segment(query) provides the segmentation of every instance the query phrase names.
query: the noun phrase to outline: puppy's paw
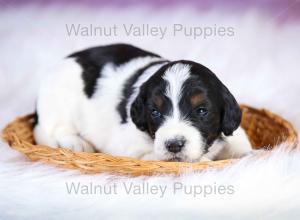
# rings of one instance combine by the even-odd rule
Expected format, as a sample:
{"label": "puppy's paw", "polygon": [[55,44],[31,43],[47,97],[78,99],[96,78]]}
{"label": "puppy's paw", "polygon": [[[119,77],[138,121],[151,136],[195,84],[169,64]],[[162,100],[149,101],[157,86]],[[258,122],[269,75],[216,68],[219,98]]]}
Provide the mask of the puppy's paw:
{"label": "puppy's paw", "polygon": [[60,147],[67,148],[72,150],[76,152],[91,152],[89,153],[95,152],[95,150],[92,145],[80,137],[76,135],[67,135],[69,136],[60,137],[58,141]]}
{"label": "puppy's paw", "polygon": [[211,159],[205,156],[201,157],[202,158],[198,161],[200,162],[204,162],[213,161]]}
{"label": "puppy's paw", "polygon": [[145,154],[139,158],[142,160],[158,160],[157,156],[153,153],[147,153],[149,154]]}
{"label": "puppy's paw", "polygon": [[264,155],[269,151],[262,149],[255,149],[257,150],[252,150],[248,152],[241,156],[244,157],[244,156],[246,157],[251,156],[249,157],[255,156],[259,156]]}

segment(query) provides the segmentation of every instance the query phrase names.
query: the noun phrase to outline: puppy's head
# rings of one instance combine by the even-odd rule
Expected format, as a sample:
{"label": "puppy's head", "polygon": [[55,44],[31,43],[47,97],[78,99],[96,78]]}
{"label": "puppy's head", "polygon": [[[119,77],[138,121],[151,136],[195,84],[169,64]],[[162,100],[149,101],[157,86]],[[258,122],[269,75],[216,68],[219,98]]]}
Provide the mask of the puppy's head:
{"label": "puppy's head", "polygon": [[193,161],[200,159],[203,154],[207,152],[211,144],[223,134],[226,135],[231,135],[234,130],[238,128],[241,118],[241,114],[240,109],[234,97],[215,75],[208,69],[200,64],[189,61],[179,61],[166,64],[162,67],[146,82],[141,87],[138,95],[131,107],[130,111],[132,120],[140,130],[147,132],[154,140],[154,152],[160,160],[166,160]]}

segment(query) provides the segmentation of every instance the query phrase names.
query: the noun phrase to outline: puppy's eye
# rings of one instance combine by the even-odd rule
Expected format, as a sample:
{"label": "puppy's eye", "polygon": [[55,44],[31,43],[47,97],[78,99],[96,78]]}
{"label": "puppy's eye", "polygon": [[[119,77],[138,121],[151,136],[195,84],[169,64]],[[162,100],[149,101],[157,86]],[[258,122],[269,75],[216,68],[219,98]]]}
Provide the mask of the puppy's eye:
{"label": "puppy's eye", "polygon": [[161,113],[160,112],[156,110],[152,110],[151,114],[152,118],[157,118],[161,117]]}
{"label": "puppy's eye", "polygon": [[202,116],[206,116],[208,114],[208,110],[207,109],[203,107],[199,107],[196,111],[198,115]]}

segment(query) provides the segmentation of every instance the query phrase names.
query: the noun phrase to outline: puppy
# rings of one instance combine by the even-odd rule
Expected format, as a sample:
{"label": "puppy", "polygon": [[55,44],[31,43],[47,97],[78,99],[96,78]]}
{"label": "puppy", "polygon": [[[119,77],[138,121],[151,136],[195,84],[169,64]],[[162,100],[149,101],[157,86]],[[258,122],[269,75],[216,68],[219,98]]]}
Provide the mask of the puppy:
{"label": "puppy", "polygon": [[77,52],[69,55],[52,75],[44,81],[38,94],[36,115],[37,120],[34,130],[34,136],[37,143],[57,147],[63,147],[78,151],[92,152],[98,151],[117,156],[127,156],[149,160],[186,161],[190,162],[241,157],[251,151],[251,147],[245,134],[239,127],[241,119],[241,112],[238,104],[233,96],[212,71],[200,64],[192,61],[182,60],[171,62],[155,54],[127,44],[116,44],[112,45],[96,47]]}

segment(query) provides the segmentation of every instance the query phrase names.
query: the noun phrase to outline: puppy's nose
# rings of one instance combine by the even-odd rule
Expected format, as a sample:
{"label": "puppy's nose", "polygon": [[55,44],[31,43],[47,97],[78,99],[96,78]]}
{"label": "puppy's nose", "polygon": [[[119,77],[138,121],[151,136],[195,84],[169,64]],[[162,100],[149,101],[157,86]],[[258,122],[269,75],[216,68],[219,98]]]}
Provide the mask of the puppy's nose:
{"label": "puppy's nose", "polygon": [[186,140],[183,138],[175,138],[177,139],[173,139],[166,141],[165,145],[168,151],[173,153],[177,153],[181,151],[185,144]]}

